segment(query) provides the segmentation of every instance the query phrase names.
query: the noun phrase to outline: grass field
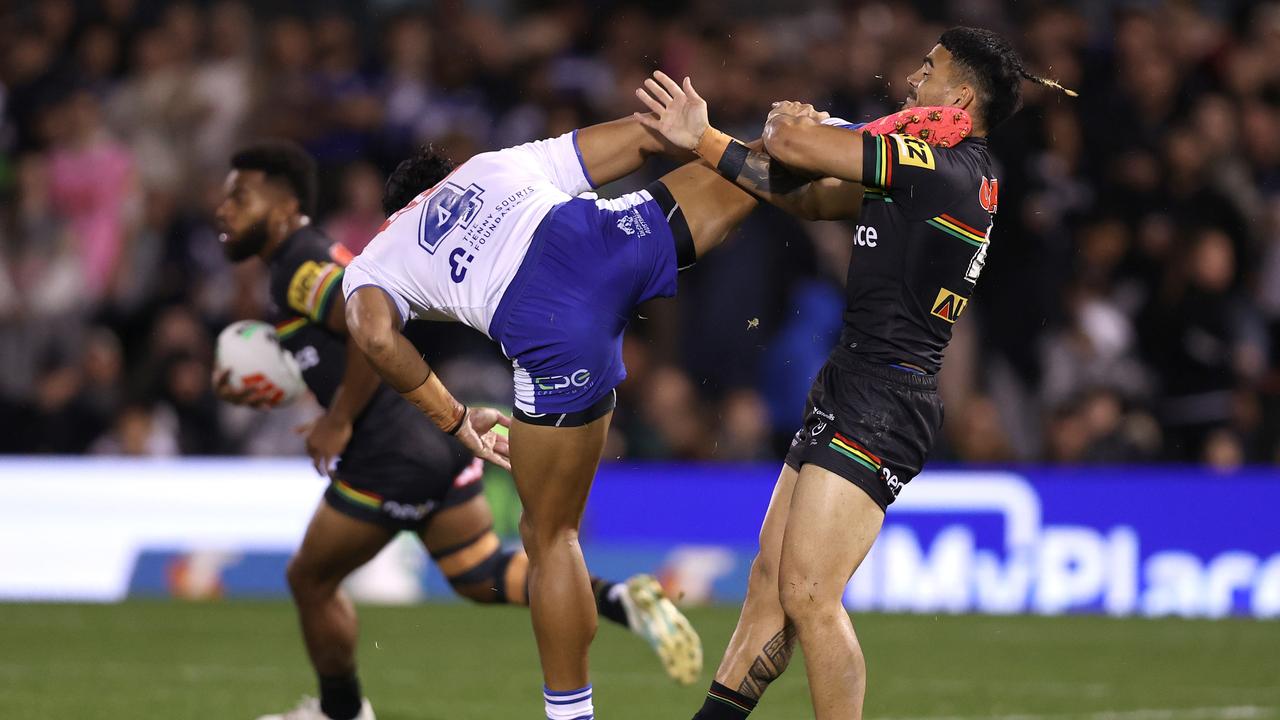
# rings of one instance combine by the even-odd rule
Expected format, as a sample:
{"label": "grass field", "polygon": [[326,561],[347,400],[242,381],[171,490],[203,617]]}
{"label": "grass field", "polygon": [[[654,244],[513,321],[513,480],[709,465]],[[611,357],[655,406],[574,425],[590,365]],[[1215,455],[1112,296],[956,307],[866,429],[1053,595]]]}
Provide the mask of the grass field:
{"label": "grass field", "polygon": [[[867,718],[951,718],[1151,720],[1280,718],[1280,623],[1115,620],[1099,618],[864,616],[856,621],[871,666]],[[291,706],[301,694],[314,692],[289,605],[277,602],[204,604],[133,602],[120,605],[0,605],[0,719],[120,718],[247,718]],[[361,675],[380,719],[387,720],[533,719],[542,717],[536,656],[526,615],[517,609],[434,605],[404,608],[362,607]],[[643,644],[614,627],[602,627],[592,652],[597,711],[604,720],[687,720],[700,704],[709,676],[690,689],[670,685]],[[811,717],[802,667],[798,664],[772,688],[753,719],[784,720]],[[733,607],[692,611],[706,644],[709,665],[717,661],[737,614]]]}

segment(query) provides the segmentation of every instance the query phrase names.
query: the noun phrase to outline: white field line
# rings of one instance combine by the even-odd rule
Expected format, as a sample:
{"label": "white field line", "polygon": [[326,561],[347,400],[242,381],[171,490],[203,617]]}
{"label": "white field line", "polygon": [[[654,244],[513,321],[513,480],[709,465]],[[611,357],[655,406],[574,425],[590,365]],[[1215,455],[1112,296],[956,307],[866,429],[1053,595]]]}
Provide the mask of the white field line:
{"label": "white field line", "polygon": [[1280,710],[1252,705],[1172,709],[1146,709],[1103,711],[1085,713],[1023,714],[944,716],[939,715],[885,718],[880,720],[1267,720],[1280,716]]}

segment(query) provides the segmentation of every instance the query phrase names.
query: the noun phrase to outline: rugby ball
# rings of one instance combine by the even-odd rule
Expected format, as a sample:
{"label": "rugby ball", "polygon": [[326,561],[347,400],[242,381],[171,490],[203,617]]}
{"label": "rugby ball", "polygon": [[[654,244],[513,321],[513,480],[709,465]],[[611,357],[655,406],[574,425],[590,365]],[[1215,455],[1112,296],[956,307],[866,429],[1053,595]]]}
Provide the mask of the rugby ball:
{"label": "rugby ball", "polygon": [[260,387],[267,391],[273,407],[285,405],[293,401],[307,389],[298,364],[290,352],[281,347],[274,327],[267,323],[254,320],[244,320],[233,323],[222,330],[217,339],[216,352],[216,368],[229,371],[228,381],[232,390],[237,392],[249,387]]}

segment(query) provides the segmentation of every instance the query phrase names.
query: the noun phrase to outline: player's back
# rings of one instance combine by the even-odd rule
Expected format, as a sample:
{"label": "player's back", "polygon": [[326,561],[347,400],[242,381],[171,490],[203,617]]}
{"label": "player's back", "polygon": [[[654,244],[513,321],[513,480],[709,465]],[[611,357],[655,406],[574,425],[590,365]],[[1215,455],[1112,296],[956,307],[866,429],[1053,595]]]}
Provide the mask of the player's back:
{"label": "player's back", "polygon": [[478,155],[459,166],[450,175],[389,218],[381,230],[347,271],[360,283],[381,286],[392,294],[403,319],[457,320],[487,334],[494,310],[525,256],[536,228],[553,208],[590,189],[572,134]]}
{"label": "player's back", "polygon": [[930,374],[938,372],[954,323],[966,308],[986,258],[998,187],[985,138],[969,138],[953,148],[932,148],[915,137],[898,135],[864,136],[864,201],[855,236],[848,278],[844,329],[841,338],[842,351],[875,363],[908,365]]}

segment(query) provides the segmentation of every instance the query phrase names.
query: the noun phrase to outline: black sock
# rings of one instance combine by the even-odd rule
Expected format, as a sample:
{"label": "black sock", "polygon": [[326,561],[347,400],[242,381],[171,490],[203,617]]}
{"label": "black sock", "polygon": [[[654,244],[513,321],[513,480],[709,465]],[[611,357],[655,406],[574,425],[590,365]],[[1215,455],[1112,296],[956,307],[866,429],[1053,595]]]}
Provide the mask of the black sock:
{"label": "black sock", "polygon": [[758,702],[713,681],[703,706],[694,716],[693,720],[745,720]]}
{"label": "black sock", "polygon": [[329,676],[319,676],[320,701],[321,711],[333,720],[351,720],[359,714],[362,704],[362,699],[360,685],[357,675],[353,672],[345,675]]}
{"label": "black sock", "polygon": [[600,616],[625,627],[629,627],[626,611],[620,599],[615,596],[611,597],[611,592],[615,587],[619,587],[623,584],[596,578],[592,578],[591,584],[596,600],[597,608]]}

